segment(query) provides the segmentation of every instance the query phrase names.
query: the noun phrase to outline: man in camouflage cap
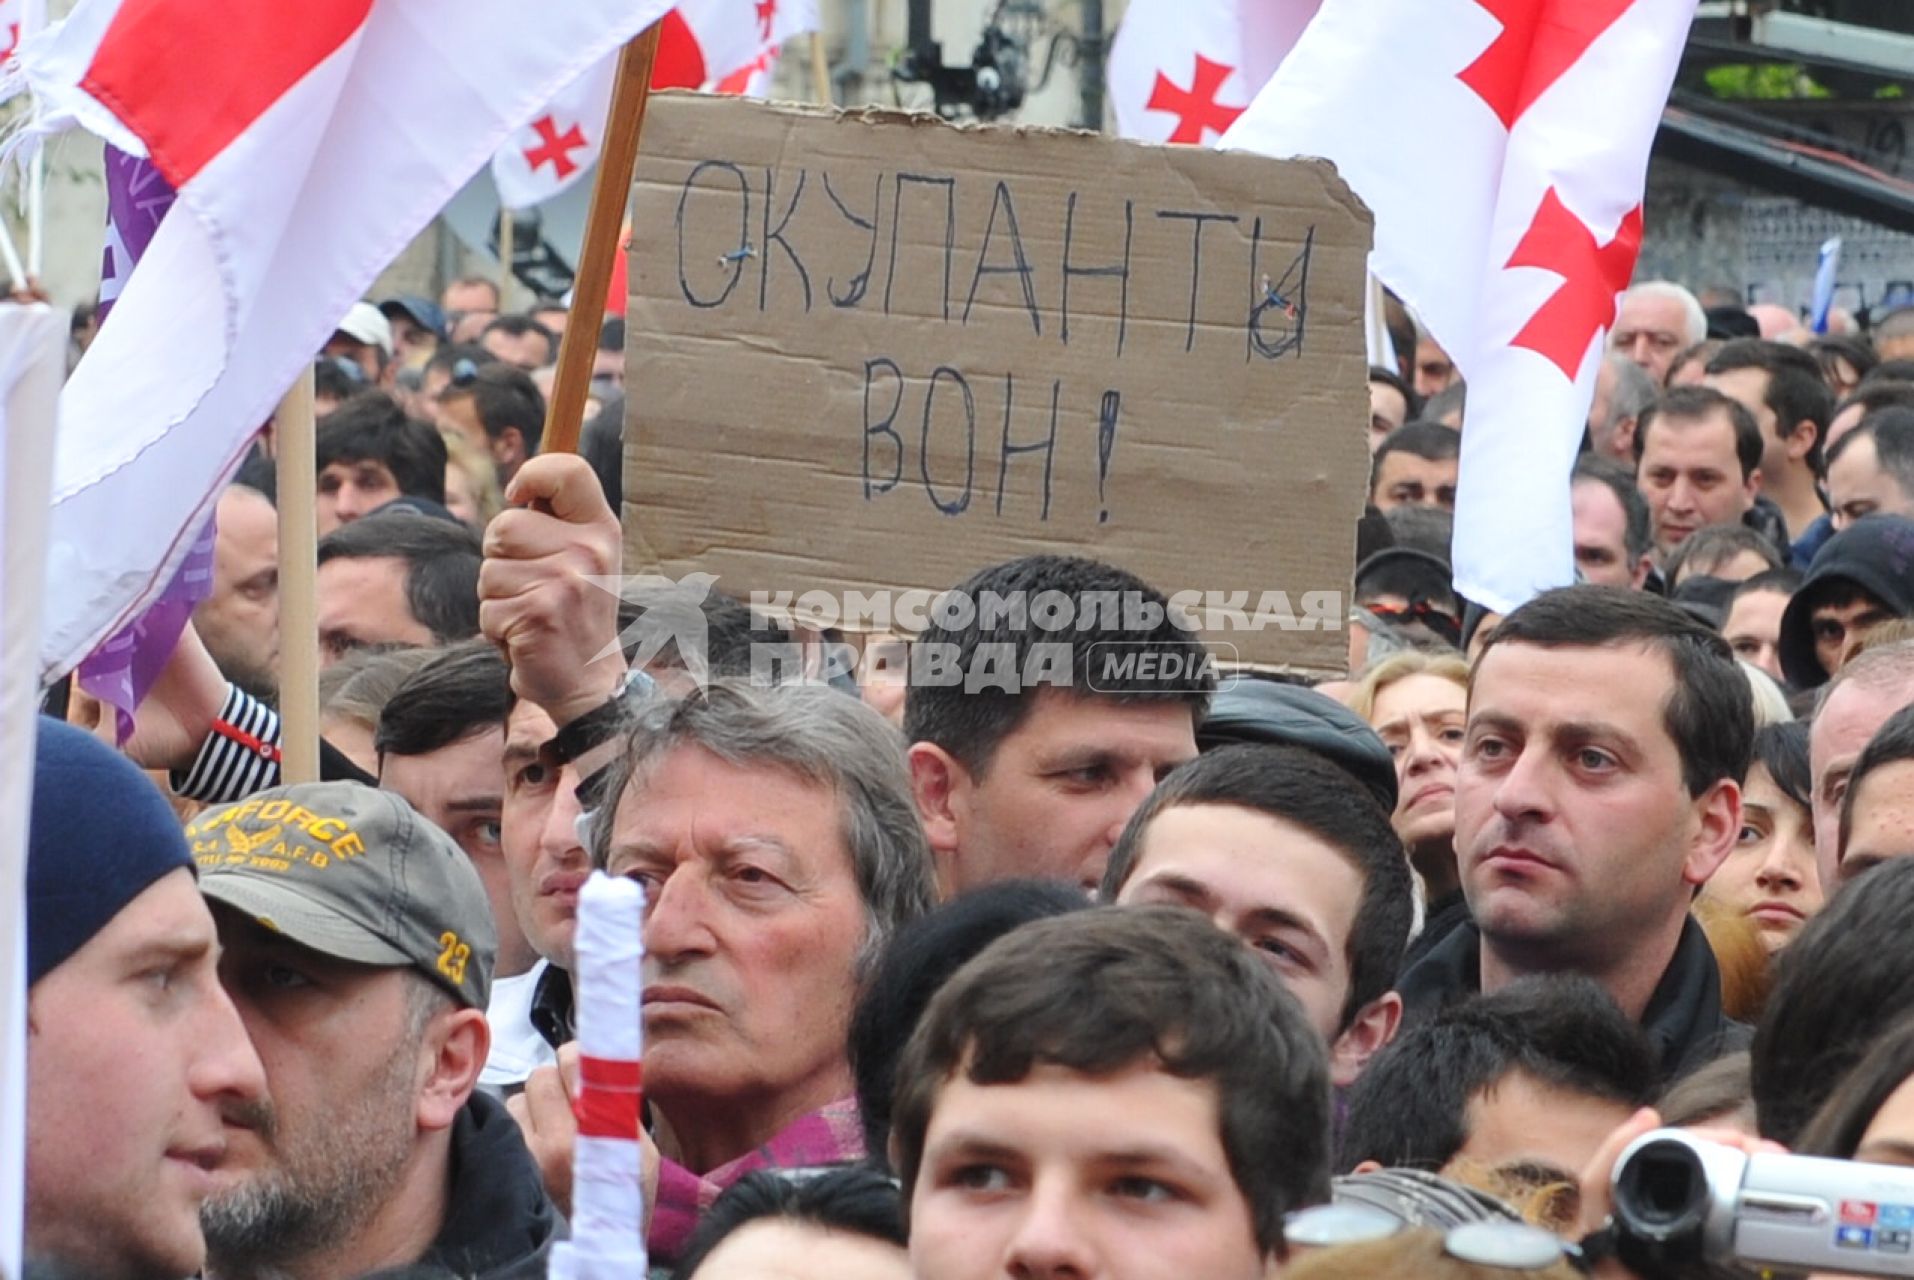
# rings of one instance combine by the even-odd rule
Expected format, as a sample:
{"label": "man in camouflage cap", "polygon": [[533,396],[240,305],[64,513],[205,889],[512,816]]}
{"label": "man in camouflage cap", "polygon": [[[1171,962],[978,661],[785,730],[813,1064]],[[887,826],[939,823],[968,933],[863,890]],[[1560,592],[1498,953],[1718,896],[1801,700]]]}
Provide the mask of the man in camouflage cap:
{"label": "man in camouflage cap", "polygon": [[224,951],[219,973],[266,1068],[266,1099],[225,1110],[226,1149],[201,1216],[208,1241],[208,1276],[224,1280],[278,1273],[304,1280],[346,1280],[375,1270],[418,1265],[478,1278],[543,1276],[558,1222],[516,1128],[495,1100],[474,1091],[491,1039],[484,1018],[497,942],[488,900],[476,871],[456,842],[391,793],[343,781],[276,788],[202,815],[186,831]]}

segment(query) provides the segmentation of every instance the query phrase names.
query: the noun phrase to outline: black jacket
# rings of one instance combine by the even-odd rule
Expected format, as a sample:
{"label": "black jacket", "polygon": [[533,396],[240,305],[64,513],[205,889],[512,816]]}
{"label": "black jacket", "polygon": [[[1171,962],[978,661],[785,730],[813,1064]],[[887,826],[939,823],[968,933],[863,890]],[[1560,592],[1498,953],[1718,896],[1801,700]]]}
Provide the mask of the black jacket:
{"label": "black jacket", "polygon": [[[1685,924],[1675,954],[1655,988],[1640,1023],[1658,1057],[1663,1082],[1674,1081],[1726,1053],[1747,1047],[1752,1037],[1749,1028],[1728,1018],[1721,1009],[1719,971],[1701,927],[1691,917]],[[1441,1008],[1480,991],[1480,931],[1472,921],[1458,926],[1403,973],[1397,988],[1404,1002],[1404,1025],[1429,1021]]]}
{"label": "black jacket", "polygon": [[451,1185],[446,1218],[431,1248],[416,1264],[417,1269],[442,1271],[465,1280],[545,1280],[551,1245],[565,1236],[565,1224],[546,1193],[536,1164],[517,1127],[498,1100],[475,1092],[453,1123],[451,1147]]}

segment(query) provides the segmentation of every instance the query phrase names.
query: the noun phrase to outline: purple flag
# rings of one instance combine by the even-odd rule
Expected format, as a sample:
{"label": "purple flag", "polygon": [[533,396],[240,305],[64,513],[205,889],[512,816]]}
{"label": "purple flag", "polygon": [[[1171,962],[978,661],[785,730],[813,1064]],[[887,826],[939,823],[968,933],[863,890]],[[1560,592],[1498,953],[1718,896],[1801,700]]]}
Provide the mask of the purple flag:
{"label": "purple flag", "polygon": [[[79,668],[80,687],[116,710],[117,740],[123,744],[133,731],[133,712],[167,662],[195,605],[210,594],[213,577],[214,521],[209,517],[172,582],[147,611],[107,640]],[[122,288],[175,199],[175,192],[149,160],[127,154],[109,145],[105,149],[105,182],[108,204],[98,318],[103,325]]]}

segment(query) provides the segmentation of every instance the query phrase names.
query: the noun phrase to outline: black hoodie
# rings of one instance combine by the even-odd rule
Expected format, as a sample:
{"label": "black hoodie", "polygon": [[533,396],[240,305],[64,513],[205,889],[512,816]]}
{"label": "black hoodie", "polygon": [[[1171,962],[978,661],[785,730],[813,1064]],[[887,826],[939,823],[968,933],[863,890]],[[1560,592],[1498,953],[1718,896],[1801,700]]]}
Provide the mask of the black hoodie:
{"label": "black hoodie", "polygon": [[1794,593],[1780,623],[1779,660],[1789,684],[1797,689],[1816,688],[1830,678],[1815,652],[1812,611],[1832,597],[1857,588],[1872,596],[1897,617],[1914,616],[1914,521],[1896,515],[1878,514],[1864,517],[1827,541],[1817,553],[1801,586]]}
{"label": "black hoodie", "polygon": [[538,1168],[517,1127],[498,1100],[475,1092],[454,1121],[451,1143],[451,1184],[445,1220],[432,1246],[411,1271],[441,1271],[466,1280],[545,1280],[551,1244],[565,1237],[565,1224],[546,1193]]}

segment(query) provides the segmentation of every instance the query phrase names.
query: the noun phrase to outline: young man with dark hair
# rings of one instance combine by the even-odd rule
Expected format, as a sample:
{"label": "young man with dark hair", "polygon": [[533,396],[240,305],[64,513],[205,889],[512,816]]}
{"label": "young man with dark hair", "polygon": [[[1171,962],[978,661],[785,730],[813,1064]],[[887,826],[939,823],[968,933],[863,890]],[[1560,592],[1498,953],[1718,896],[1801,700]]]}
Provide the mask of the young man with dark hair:
{"label": "young man with dark hair", "polygon": [[1841,807],[1838,856],[1842,881],[1850,881],[1883,861],[1914,856],[1914,775],[1914,707],[1903,707],[1887,719],[1855,760]]}
{"label": "young man with dark hair", "polygon": [[[1583,582],[1641,590],[1653,568],[1650,553],[1653,547],[1649,509],[1634,482],[1633,473],[1605,457],[1584,456],[1575,463],[1571,483],[1575,562]],[[1612,354],[1604,359],[1623,363],[1634,377],[1646,377],[1631,360]]]}
{"label": "young man with dark hair", "polygon": [[1574,975],[1524,978],[1492,994],[1477,996],[1444,1010],[1430,1022],[1406,1031],[1377,1055],[1349,1095],[1339,1146],[1338,1169],[1414,1168],[1476,1184],[1483,1177],[1573,1184],[1608,1134],[1657,1095],[1657,1060],[1644,1035],[1593,980]]}
{"label": "young man with dark hair", "polygon": [[1161,907],[1080,912],[1030,924],[1001,939],[961,969],[934,998],[898,1064],[891,1151],[904,1189],[913,1273],[917,1280],[970,1280],[1001,1276],[1164,1276],[1262,1280],[1285,1259],[1284,1214],[1328,1198],[1328,1084],[1322,1046],[1292,997],[1244,948],[1191,912]]}
{"label": "young man with dark hair", "polygon": [[1866,516],[1880,514],[1914,517],[1914,408],[1889,407],[1865,416],[1856,428],[1843,436],[1829,454],[1827,479],[1834,529],[1844,530]]}
{"label": "young man with dark hair", "polygon": [[556,357],[558,343],[555,334],[526,314],[501,314],[487,324],[480,336],[479,343],[502,362],[528,372],[551,364]]}
{"label": "young man with dark hair", "polygon": [[536,455],[542,434],[546,403],[530,376],[521,369],[502,361],[479,367],[465,377],[454,376],[436,398],[442,428],[459,430],[495,462],[501,484],[508,484],[527,458]]}
{"label": "young man with dark hair", "polygon": [[1456,855],[1473,922],[1457,929],[1405,973],[1399,985],[1412,1024],[1426,1021],[1457,994],[1496,990],[1528,974],[1572,972],[1590,975],[1649,1033],[1665,1077],[1681,1076],[1723,1050],[1739,1034],[1721,1011],[1719,975],[1705,937],[1687,913],[1694,892],[1733,850],[1741,825],[1740,785],[1752,751],[1753,715],[1746,681],[1723,638],[1658,596],[1608,587],[1578,586],[1543,593],[1504,618],[1483,649],[1472,672],[1467,729],[1456,783]]}
{"label": "young man with dark hair", "polygon": [[1855,428],[1863,418],[1881,409],[1892,407],[1914,408],[1914,382],[1868,377],[1864,377],[1861,384],[1836,405],[1824,443],[1824,454],[1831,451],[1843,436]]}
{"label": "young man with dark hair", "polygon": [[1740,522],[1750,512],[1760,485],[1759,470],[1764,447],[1759,427],[1745,406],[1721,393],[1706,387],[1676,387],[1642,415],[1635,439],[1638,487],[1649,506],[1658,556],[1664,561],[1686,536],[1705,525]]}
{"label": "young man with dark hair", "polygon": [[509,670],[496,648],[480,637],[449,648],[407,677],[381,710],[374,737],[380,786],[405,798],[422,816],[452,837],[476,868],[490,904],[499,942],[487,1019],[494,1036],[480,1084],[501,1088],[522,1083],[534,1068],[551,1060],[550,1052],[529,1021],[532,984],[526,980],[540,958],[517,923],[508,871],[501,849],[505,727],[511,704]]}
{"label": "young man with dark hair", "polygon": [[1731,595],[1721,630],[1737,658],[1763,671],[1781,684],[1786,680],[1779,658],[1781,621],[1792,596],[1802,582],[1802,575],[1793,569],[1783,568],[1757,574],[1738,583]]}
{"label": "young man with dark hair", "polygon": [[456,377],[468,379],[481,368],[499,362],[491,353],[475,343],[441,344],[425,363],[421,372],[420,399],[427,404],[433,404]]}
{"label": "young man with dark hair", "polygon": [[478,536],[461,524],[406,512],[393,512],[359,520],[325,535],[318,544],[316,590],[322,664],[328,665],[353,649],[376,644],[443,646],[479,633],[477,581],[481,557]]}
{"label": "young man with dark hair", "polygon": [[408,419],[396,401],[384,392],[369,392],[349,399],[317,429],[316,444],[318,532],[323,535],[405,495],[443,504],[447,457],[444,442],[432,426]]}
{"label": "young man with dark hair", "polygon": [[1099,890],[1101,900],[1126,906],[1155,903],[1193,907],[1242,940],[1295,994],[1330,1051],[1332,1082],[1350,1085],[1375,1053],[1389,1042],[1401,1017],[1401,1001],[1393,989],[1409,936],[1415,900],[1408,860],[1388,814],[1350,773],[1311,752],[1295,747],[1240,745],[1211,750],[1170,774],[1132,818],[1110,859]]}
{"label": "young man with dark hair", "polygon": [[[1078,882],[1093,879],[1130,816],[1164,774],[1197,754],[1194,734],[1214,685],[1200,638],[1182,626],[1161,594],[1122,568],[1084,559],[1039,554],[986,568],[957,586],[911,649],[912,670],[904,717],[914,795],[946,897],[997,879],[1034,876]],[[1162,659],[1117,670],[1107,661],[1112,653],[1154,655]],[[1044,614],[1043,605],[1068,603],[1070,617]],[[954,684],[932,670],[942,664],[959,675]],[[1010,673],[1011,687],[977,677]]]}
{"label": "young man with dark hair", "polygon": [[1368,381],[1371,409],[1368,445],[1372,453],[1386,436],[1417,415],[1422,401],[1406,381],[1395,372],[1379,365],[1374,365],[1369,368]]}
{"label": "young man with dark hair", "polygon": [[1759,339],[1739,339],[1726,343],[1707,363],[1704,384],[1735,399],[1754,416],[1764,444],[1760,467],[1762,496],[1774,502],[1784,520],[1791,546],[1819,542],[1827,534],[1810,532],[1827,514],[1817,483],[1824,472],[1823,443],[1833,412],[1833,396],[1813,355],[1797,347]]}
{"label": "young man with dark hair", "polygon": [[1369,502],[1384,513],[1402,505],[1431,505],[1453,511],[1459,464],[1460,432],[1437,422],[1413,421],[1388,434],[1373,454]]}
{"label": "young man with dark hair", "polygon": [[1914,615],[1914,519],[1881,513],[1862,520],[1832,537],[1817,555],[1782,617],[1779,636],[1780,663],[1789,683],[1797,689],[1817,688],[1839,673],[1852,640],[1868,628],[1891,619]]}

